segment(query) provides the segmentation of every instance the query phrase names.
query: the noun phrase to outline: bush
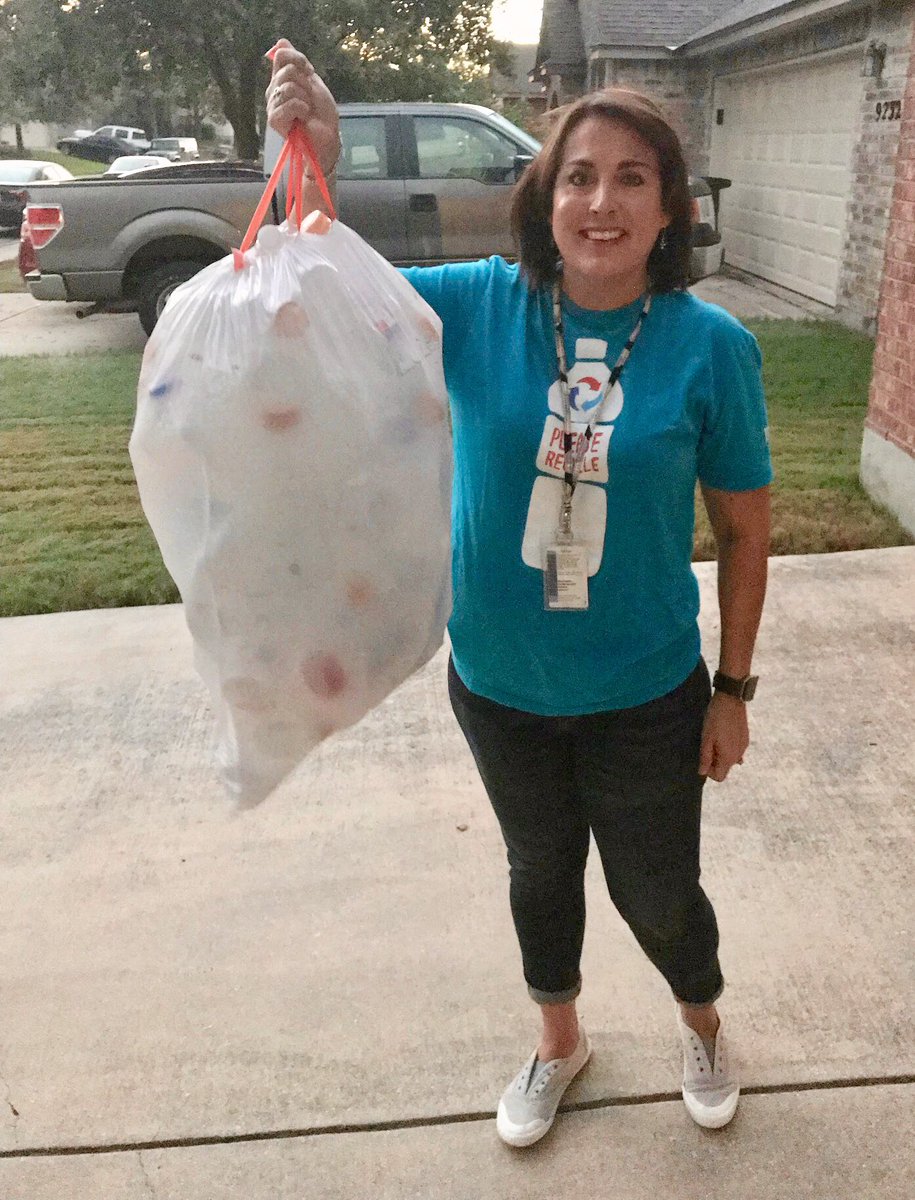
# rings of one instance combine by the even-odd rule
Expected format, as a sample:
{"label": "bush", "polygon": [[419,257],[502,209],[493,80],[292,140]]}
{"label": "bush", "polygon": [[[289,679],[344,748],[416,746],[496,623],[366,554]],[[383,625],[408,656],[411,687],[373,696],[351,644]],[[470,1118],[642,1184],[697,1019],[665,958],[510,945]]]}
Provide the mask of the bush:
{"label": "bush", "polygon": [[20,149],[14,145],[6,143],[0,143],[0,159],[26,159],[35,157],[31,151],[27,149]]}

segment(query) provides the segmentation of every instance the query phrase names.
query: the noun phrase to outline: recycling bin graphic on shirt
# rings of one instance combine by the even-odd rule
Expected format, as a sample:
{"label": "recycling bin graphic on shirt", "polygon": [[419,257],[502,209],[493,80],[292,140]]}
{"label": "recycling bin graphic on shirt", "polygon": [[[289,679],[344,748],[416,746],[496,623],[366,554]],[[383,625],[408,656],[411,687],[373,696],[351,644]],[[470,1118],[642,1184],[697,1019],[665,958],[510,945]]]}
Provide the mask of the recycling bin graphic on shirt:
{"label": "recycling bin graphic on shirt", "polygon": [[[606,533],[607,501],[605,486],[609,479],[609,451],[615,422],[624,406],[624,393],[619,380],[601,409],[611,370],[605,362],[608,346],[602,339],[581,338],[576,341],[575,363],[568,375],[573,440],[576,449],[581,446],[588,423],[592,424],[592,440],[580,464],[573,505],[573,536],[588,545],[588,575],[593,576],[600,570]],[[547,414],[536,463],[538,474],[533,488],[522,547],[522,558],[525,564],[542,571],[545,546],[555,541],[562,501],[564,469],[562,395],[558,378],[549,389]],[[593,424],[593,417],[599,411],[600,424]]]}

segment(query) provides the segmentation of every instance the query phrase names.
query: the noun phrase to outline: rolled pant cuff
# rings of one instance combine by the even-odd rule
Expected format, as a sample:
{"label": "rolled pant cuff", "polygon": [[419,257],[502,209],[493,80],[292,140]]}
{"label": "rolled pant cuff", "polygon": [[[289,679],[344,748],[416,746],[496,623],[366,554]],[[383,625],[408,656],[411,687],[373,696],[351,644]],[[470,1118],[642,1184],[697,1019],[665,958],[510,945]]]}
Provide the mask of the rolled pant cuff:
{"label": "rolled pant cuff", "polygon": [[528,985],[528,991],[531,999],[540,1005],[555,1005],[568,1003],[576,999],[582,989],[582,981],[580,976],[577,984],[573,987],[560,992],[546,992]]}
{"label": "rolled pant cuff", "polygon": [[723,980],[717,989],[709,999],[698,1001],[682,999],[674,994],[676,1000],[680,1004],[686,1007],[697,1007],[695,1008],[705,1007],[717,1001],[723,993],[725,986]]}

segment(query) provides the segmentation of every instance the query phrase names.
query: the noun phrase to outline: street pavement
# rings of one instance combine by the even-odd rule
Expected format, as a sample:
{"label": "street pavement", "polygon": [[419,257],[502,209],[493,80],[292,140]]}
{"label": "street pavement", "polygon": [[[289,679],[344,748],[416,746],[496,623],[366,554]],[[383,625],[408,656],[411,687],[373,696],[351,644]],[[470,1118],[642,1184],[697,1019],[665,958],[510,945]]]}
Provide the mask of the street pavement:
{"label": "street pavement", "polygon": [[[492,1121],[499,1094],[535,1044],[538,1012],[526,996],[508,907],[507,866],[497,825],[446,700],[444,651],[357,726],[325,742],[261,808],[237,816],[219,787],[212,764],[212,719],[179,605],[0,619],[0,912],[0,1199],[19,1200],[492,1200],[589,1196],[619,1200],[908,1200],[915,1196],[914,892],[911,883],[912,803],[915,792],[915,547],[775,559],[755,666],[763,679],[751,712],[754,741],[744,766],[706,792],[702,879],[718,911],[727,988],[720,1005],[745,1086],[735,1122],[715,1134],[692,1125],[679,1098],[680,1059],[671,997],[608,901],[595,852],[590,858],[581,1011],[595,1049],[548,1138],[524,1152],[500,1144]],[[714,662],[717,642],[714,565],[698,563],[705,655]]]}

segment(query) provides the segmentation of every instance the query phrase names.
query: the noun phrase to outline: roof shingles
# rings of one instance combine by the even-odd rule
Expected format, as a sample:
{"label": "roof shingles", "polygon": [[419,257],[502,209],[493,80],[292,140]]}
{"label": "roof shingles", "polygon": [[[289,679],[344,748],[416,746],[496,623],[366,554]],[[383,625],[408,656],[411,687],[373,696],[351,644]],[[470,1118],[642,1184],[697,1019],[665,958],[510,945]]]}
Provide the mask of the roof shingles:
{"label": "roof shingles", "polygon": [[578,0],[545,0],[542,22],[540,43],[536,65],[545,62],[556,65],[579,65],[586,60],[585,44],[583,40]]}
{"label": "roof shingles", "polygon": [[731,0],[544,0],[542,52],[553,63],[582,62],[588,50],[601,46],[620,46],[666,48],[678,47],[699,35],[717,32],[778,9],[790,7],[795,0],[741,0],[736,4]]}

